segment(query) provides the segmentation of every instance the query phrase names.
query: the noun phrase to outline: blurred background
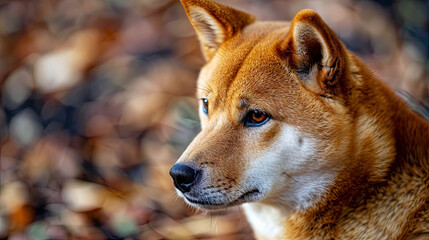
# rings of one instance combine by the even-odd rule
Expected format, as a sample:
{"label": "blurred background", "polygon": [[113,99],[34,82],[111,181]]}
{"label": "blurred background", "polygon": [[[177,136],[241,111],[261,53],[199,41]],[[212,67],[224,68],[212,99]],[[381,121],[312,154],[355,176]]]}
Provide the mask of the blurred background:
{"label": "blurred background", "polygon": [[[202,212],[187,206],[176,195],[168,171],[200,128],[197,116],[197,102],[194,98],[195,83],[199,69],[204,63],[195,34],[178,0],[33,0],[0,1],[0,138],[1,144],[0,175],[0,239],[253,239],[242,211],[237,207],[218,213]],[[429,1],[389,0],[363,1],[346,0],[310,1],[218,0],[221,2],[248,12],[264,20],[291,20],[300,9],[311,8],[317,11],[353,52],[362,57],[381,79],[394,88],[405,90],[421,102],[429,103],[429,44]]]}

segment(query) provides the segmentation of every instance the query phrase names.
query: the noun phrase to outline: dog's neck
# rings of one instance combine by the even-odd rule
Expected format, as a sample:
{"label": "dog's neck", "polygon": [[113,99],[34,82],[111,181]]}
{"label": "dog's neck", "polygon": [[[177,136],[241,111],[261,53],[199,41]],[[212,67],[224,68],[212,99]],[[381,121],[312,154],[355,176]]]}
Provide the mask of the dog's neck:
{"label": "dog's neck", "polygon": [[[420,166],[423,170],[428,171],[429,167],[428,159],[429,155],[429,126],[425,119],[409,108],[404,101],[400,98],[388,87],[373,75],[360,59],[350,54],[350,63],[353,64],[357,74],[351,74],[360,80],[362,86],[358,90],[356,96],[352,101],[358,101],[356,112],[357,125],[356,130],[356,137],[361,139],[372,135],[372,141],[369,143],[356,138],[356,142],[361,144],[360,149],[356,149],[356,158],[367,159],[371,157],[374,165],[369,177],[371,182],[375,182],[384,180],[388,172],[392,172],[400,165],[402,169],[408,166]],[[368,145],[374,150],[368,155],[367,151]],[[419,159],[415,158],[419,155]]]}

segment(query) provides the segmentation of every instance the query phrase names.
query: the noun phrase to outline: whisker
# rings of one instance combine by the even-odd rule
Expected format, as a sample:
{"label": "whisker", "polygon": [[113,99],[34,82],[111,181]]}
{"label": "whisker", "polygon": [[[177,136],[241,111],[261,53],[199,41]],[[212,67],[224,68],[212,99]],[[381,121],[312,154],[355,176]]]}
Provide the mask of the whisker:
{"label": "whisker", "polygon": [[283,173],[297,183],[301,184],[303,183],[301,183],[295,179],[286,172]]}

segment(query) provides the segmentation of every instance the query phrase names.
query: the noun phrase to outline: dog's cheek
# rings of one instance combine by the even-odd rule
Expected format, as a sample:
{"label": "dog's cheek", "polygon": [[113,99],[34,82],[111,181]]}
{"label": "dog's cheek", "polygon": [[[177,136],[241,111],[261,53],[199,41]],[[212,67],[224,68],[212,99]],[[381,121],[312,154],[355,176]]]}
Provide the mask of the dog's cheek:
{"label": "dog's cheek", "polygon": [[[246,175],[246,179],[249,183],[262,188],[265,191],[269,192],[278,187],[286,187],[279,184],[279,179],[289,179],[293,175],[299,174],[306,169],[314,165],[314,161],[317,150],[313,139],[306,137],[295,127],[280,123],[272,126],[265,131],[259,134],[259,138],[260,142],[256,142],[247,148],[246,153],[246,158],[249,159]],[[287,181],[283,181],[287,186]]]}

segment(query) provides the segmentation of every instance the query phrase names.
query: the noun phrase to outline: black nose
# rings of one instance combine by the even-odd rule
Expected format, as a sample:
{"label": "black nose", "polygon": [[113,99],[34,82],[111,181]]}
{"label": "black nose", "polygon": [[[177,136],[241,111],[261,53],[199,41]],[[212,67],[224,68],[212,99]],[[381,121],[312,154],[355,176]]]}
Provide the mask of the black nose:
{"label": "black nose", "polygon": [[174,186],[182,192],[184,193],[189,191],[192,186],[195,183],[198,173],[199,172],[185,164],[180,163],[176,163],[170,170],[170,174],[174,181]]}

